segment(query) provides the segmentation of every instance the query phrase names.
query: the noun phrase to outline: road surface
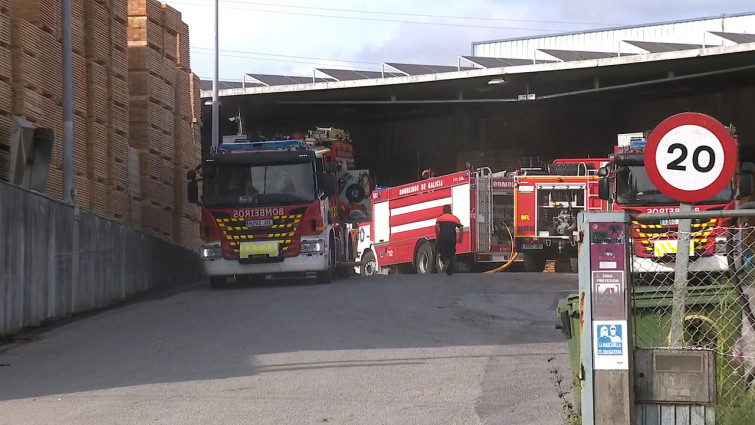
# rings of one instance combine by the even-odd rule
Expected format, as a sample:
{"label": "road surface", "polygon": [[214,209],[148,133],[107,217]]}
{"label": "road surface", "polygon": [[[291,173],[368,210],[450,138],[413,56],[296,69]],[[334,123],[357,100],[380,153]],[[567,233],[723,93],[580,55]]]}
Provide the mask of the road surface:
{"label": "road surface", "polygon": [[576,274],[501,274],[411,275],[354,277],[325,285],[299,280],[278,280],[217,290],[201,286],[136,301],[109,310],[77,318],[0,347],[0,424],[37,423],[100,424],[504,424],[561,424],[561,403],[548,370],[555,365],[569,382],[568,352],[564,336],[554,328],[557,299],[577,290]]}

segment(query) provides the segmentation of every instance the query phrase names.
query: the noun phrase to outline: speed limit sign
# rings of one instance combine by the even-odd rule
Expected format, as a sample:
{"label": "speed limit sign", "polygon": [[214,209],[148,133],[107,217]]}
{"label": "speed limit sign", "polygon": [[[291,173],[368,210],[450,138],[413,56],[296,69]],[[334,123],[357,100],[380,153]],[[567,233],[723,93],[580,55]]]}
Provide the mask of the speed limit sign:
{"label": "speed limit sign", "polygon": [[699,113],[682,113],[670,117],[659,124],[648,137],[644,158],[646,169],[651,182],[664,194],[680,202],[695,203],[714,197],[731,183],[736,168],[737,154],[734,140],[727,128],[710,116]]}

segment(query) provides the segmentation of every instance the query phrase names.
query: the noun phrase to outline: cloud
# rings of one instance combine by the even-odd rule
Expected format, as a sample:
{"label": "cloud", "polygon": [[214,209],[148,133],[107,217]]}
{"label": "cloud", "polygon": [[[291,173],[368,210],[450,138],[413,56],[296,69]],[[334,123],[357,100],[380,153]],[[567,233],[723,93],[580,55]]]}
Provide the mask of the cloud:
{"label": "cloud", "polygon": [[[615,0],[610,2],[594,0],[543,0],[536,2],[524,0],[467,0],[463,2],[431,0],[383,0],[378,4],[368,0],[320,0],[315,6],[273,7],[271,0],[247,1],[235,0],[227,3],[221,2],[221,50],[225,50],[220,61],[220,77],[240,79],[243,73],[250,72],[310,76],[315,67],[379,70],[379,64],[385,62],[400,62],[454,65],[458,55],[470,55],[472,42],[633,25],[755,11],[750,0],[721,0],[714,2],[699,0]],[[171,5],[182,11],[184,20],[191,26],[192,69],[204,78],[212,76],[212,6],[201,0],[181,0]],[[432,17],[427,15],[461,16],[490,19],[455,19]],[[346,10],[400,13],[408,15],[354,13]],[[446,26],[400,22],[396,21],[454,24]],[[365,18],[370,20],[340,19],[335,16]]]}

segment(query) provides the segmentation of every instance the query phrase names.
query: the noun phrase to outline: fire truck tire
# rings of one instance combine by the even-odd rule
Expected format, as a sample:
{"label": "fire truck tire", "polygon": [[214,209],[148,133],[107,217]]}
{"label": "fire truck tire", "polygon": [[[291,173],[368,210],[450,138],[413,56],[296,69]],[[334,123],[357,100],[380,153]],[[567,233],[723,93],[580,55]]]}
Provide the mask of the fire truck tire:
{"label": "fire truck tire", "polygon": [[209,278],[209,282],[210,288],[214,289],[218,289],[224,287],[226,283],[226,277],[224,276],[212,276]]}
{"label": "fire truck tire", "polygon": [[543,254],[538,252],[531,251],[529,252],[525,252],[524,257],[524,264],[525,272],[543,272],[546,263],[546,259]]}
{"label": "fire truck tire", "polygon": [[362,256],[360,270],[360,275],[369,277],[377,275],[377,265],[376,258],[374,254],[371,250],[367,250]]}
{"label": "fire truck tire", "polygon": [[435,258],[432,246],[427,241],[421,242],[417,249],[415,257],[415,262],[414,267],[417,274],[430,274],[434,272]]}

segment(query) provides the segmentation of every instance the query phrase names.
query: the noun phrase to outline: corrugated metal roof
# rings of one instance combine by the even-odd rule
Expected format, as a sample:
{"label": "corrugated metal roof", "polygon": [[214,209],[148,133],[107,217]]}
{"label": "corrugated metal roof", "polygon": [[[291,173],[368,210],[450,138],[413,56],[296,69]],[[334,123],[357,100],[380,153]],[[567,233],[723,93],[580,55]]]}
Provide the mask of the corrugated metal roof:
{"label": "corrugated metal roof", "polygon": [[[588,30],[584,30],[568,32],[558,34],[558,36],[585,35],[598,32],[613,31],[632,29],[639,29],[647,27],[692,23],[701,21],[718,20],[729,18],[733,18],[755,16],[755,11],[732,14],[723,14],[714,16],[667,21],[663,21],[651,23],[643,24],[619,26]],[[494,43],[531,40],[543,38],[543,35],[530,36],[502,39],[472,42],[473,50],[475,45]]]}

